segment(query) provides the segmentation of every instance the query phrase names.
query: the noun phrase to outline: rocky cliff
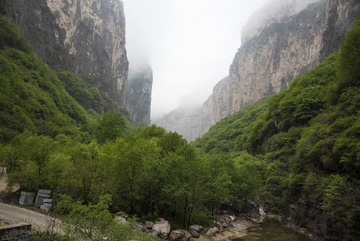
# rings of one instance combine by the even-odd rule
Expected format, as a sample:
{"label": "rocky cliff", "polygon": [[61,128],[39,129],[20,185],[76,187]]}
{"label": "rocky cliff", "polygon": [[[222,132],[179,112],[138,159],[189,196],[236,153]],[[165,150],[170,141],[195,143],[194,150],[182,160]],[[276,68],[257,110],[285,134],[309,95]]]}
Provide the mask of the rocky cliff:
{"label": "rocky cliff", "polygon": [[197,138],[203,136],[209,129],[213,125],[224,117],[229,115],[229,84],[229,78],[227,77],[218,82],[218,83],[213,89],[213,93],[202,106],[198,107],[192,106],[191,97],[186,97],[180,106],[160,120],[159,120],[154,123],[164,128],[168,131],[177,132],[189,141],[193,141]]}
{"label": "rocky cliff", "polygon": [[[352,25],[352,21],[360,17],[359,12],[360,2],[349,0],[337,1],[339,0],[328,0],[318,2],[308,5],[305,9],[294,15],[286,16],[282,16],[277,22],[275,17],[270,25],[263,28],[258,32],[252,32],[245,36],[246,42],[241,47],[237,53],[230,68],[230,91],[229,95],[230,103],[230,113],[240,110],[244,106],[265,96],[277,93],[282,89],[286,89],[293,80],[299,76],[310,70],[317,65],[326,57],[331,53],[338,50],[342,38],[346,32]],[[279,9],[288,8],[293,1],[285,1],[280,3],[285,6]],[[251,26],[252,22],[247,24]]]}
{"label": "rocky cliff", "polygon": [[1,4],[7,11],[11,18],[19,27],[22,34],[29,42],[33,47],[38,56],[52,69],[56,71],[63,70],[71,71],[82,78],[89,77],[93,80],[93,85],[98,88],[107,89],[106,93],[123,108],[125,108],[128,70],[128,63],[125,46],[125,20],[122,1],[116,0],[10,0],[12,1],[0,0]]}
{"label": "rocky cliff", "polygon": [[215,124],[224,117],[228,116],[230,114],[229,87],[230,89],[229,82],[229,77],[227,77],[218,82],[218,84],[213,88],[213,93],[203,105],[201,110],[200,119],[200,126],[199,130],[200,130],[199,136],[203,136],[207,132],[211,126]]}
{"label": "rocky cliff", "polygon": [[189,141],[192,141],[199,137],[200,137],[200,118],[201,108],[193,108],[186,106],[180,106],[180,107],[171,112],[162,119],[155,122],[155,124],[164,128],[165,130],[179,133],[181,135]]}
{"label": "rocky cliff", "polygon": [[[299,76],[312,69],[332,53],[338,50],[342,39],[345,35],[346,31],[352,27],[352,22],[360,17],[360,2],[351,0],[306,0],[302,1],[288,0],[273,0],[261,9],[254,13],[242,30],[242,44],[235,56],[229,70],[229,79],[220,81],[214,88],[213,93],[204,104],[199,115],[199,128],[194,130],[199,130],[198,134],[189,133],[191,126],[186,127],[188,121],[181,122],[184,118],[176,120],[176,127],[168,123],[161,122],[169,129],[175,130],[191,141],[188,136],[202,136],[214,124],[222,118],[263,97],[277,93],[283,89],[288,88],[289,84]],[[187,134],[181,132],[180,130],[187,130]],[[174,117],[171,123],[175,123]]]}
{"label": "rocky cliff", "polygon": [[151,102],[151,98],[153,78],[153,73],[151,67],[148,65],[140,67],[133,69],[131,69],[129,73],[128,85],[126,97],[126,106],[130,113],[130,123],[142,123],[146,125],[146,126],[150,125]]}

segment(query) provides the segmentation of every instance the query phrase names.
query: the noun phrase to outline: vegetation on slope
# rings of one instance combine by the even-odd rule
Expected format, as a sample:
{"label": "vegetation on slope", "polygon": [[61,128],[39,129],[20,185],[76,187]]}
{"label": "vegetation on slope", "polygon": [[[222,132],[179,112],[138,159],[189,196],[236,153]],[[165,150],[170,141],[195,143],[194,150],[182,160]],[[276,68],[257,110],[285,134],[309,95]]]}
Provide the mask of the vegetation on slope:
{"label": "vegetation on slope", "polygon": [[32,48],[20,34],[16,26],[10,23],[7,17],[1,15],[0,20],[0,65],[0,117],[1,121],[0,138],[0,142],[7,143],[11,141],[17,134],[21,133],[26,129],[38,134],[54,137],[60,134],[64,134],[73,138],[85,141],[89,141],[94,128],[94,116],[88,114],[67,92],[53,71],[49,69],[46,65],[38,59]]}
{"label": "vegetation on slope", "polygon": [[[218,123],[201,139],[195,142],[193,146],[201,149],[211,155],[212,150],[233,151],[245,151],[255,158],[263,160],[266,166],[262,176],[262,186],[258,198],[275,210],[284,210],[289,203],[296,203],[302,205],[309,214],[302,214],[312,216],[319,223],[328,224],[328,233],[341,236],[341,229],[356,236],[359,231],[360,209],[360,190],[358,186],[360,167],[360,117],[359,112],[360,104],[360,21],[355,21],[353,29],[348,32],[339,52],[328,57],[323,63],[294,81],[288,89],[271,97],[266,105],[266,98],[256,102]],[[329,228],[336,223],[338,230]],[[256,114],[252,122],[246,120]],[[259,111],[251,114],[251,109]],[[234,125],[238,120],[240,125]]]}
{"label": "vegetation on slope", "polygon": [[106,93],[108,89],[110,84],[108,80],[102,79],[101,81],[97,80],[102,85],[98,88],[94,86],[94,78],[90,77],[83,78],[84,80],[80,78],[71,72],[67,71],[57,72],[57,76],[64,86],[67,92],[86,110],[91,113],[94,111],[100,115],[110,111],[120,112],[121,108],[117,102],[109,97]]}

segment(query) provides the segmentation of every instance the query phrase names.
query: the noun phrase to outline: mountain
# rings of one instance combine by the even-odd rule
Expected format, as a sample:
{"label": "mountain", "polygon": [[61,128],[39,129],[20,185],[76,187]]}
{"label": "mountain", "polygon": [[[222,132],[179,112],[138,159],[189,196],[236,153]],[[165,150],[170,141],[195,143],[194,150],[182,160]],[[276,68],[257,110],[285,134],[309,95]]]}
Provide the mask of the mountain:
{"label": "mountain", "polygon": [[288,88],[291,82],[299,76],[312,69],[332,53],[338,50],[347,30],[351,28],[354,20],[360,17],[360,2],[348,0],[330,0],[322,1],[312,0],[304,1],[283,0],[279,1],[272,1],[252,15],[248,22],[242,29],[242,44],[235,56],[229,70],[229,77],[227,81],[222,80],[214,89],[213,93],[204,104],[198,115],[201,119],[199,128],[194,130],[200,132],[192,133],[184,133],[179,130],[191,130],[193,126],[187,126],[188,120],[177,124],[176,128],[169,123],[159,122],[166,129],[180,132],[188,141],[195,140],[189,136],[202,136],[209,127],[223,118],[225,113],[228,115],[265,96],[271,95]]}
{"label": "mountain", "polygon": [[15,0],[11,1],[1,0],[0,5],[6,11],[10,18],[19,28],[21,33],[33,47],[38,57],[54,71],[68,71],[87,82],[88,87],[95,87],[102,92],[98,100],[104,102],[97,110],[98,114],[111,110],[120,110],[125,113],[128,70],[129,66],[125,46],[125,20],[123,2],[116,0],[77,0],[73,1],[67,0],[52,1],[40,0]]}
{"label": "mountain", "polygon": [[151,98],[153,79],[153,73],[151,67],[147,64],[130,69],[126,97],[126,106],[130,113],[130,122],[134,124],[143,124],[146,126],[150,125],[151,103]]}

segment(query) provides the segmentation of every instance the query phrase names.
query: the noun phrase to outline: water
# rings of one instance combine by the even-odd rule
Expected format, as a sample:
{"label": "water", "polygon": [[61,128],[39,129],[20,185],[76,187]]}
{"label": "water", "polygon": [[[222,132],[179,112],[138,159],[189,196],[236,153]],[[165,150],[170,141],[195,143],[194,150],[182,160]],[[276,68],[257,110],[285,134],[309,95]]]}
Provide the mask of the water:
{"label": "water", "polygon": [[292,241],[312,241],[309,237],[290,228],[288,228],[286,224],[275,219],[270,219],[266,218],[260,227],[256,228],[250,228],[249,235],[246,236],[240,239],[235,239],[232,241],[287,241],[291,240]]}

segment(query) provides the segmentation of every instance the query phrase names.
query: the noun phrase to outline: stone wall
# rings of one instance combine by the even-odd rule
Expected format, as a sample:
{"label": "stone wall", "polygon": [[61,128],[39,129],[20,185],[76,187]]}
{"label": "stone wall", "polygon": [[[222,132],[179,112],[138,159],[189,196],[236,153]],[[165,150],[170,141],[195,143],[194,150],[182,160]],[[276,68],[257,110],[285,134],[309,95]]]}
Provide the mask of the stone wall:
{"label": "stone wall", "polygon": [[17,223],[19,224],[14,224],[0,227],[0,240],[3,241],[30,241],[32,236],[31,231],[31,224],[23,223]]}

